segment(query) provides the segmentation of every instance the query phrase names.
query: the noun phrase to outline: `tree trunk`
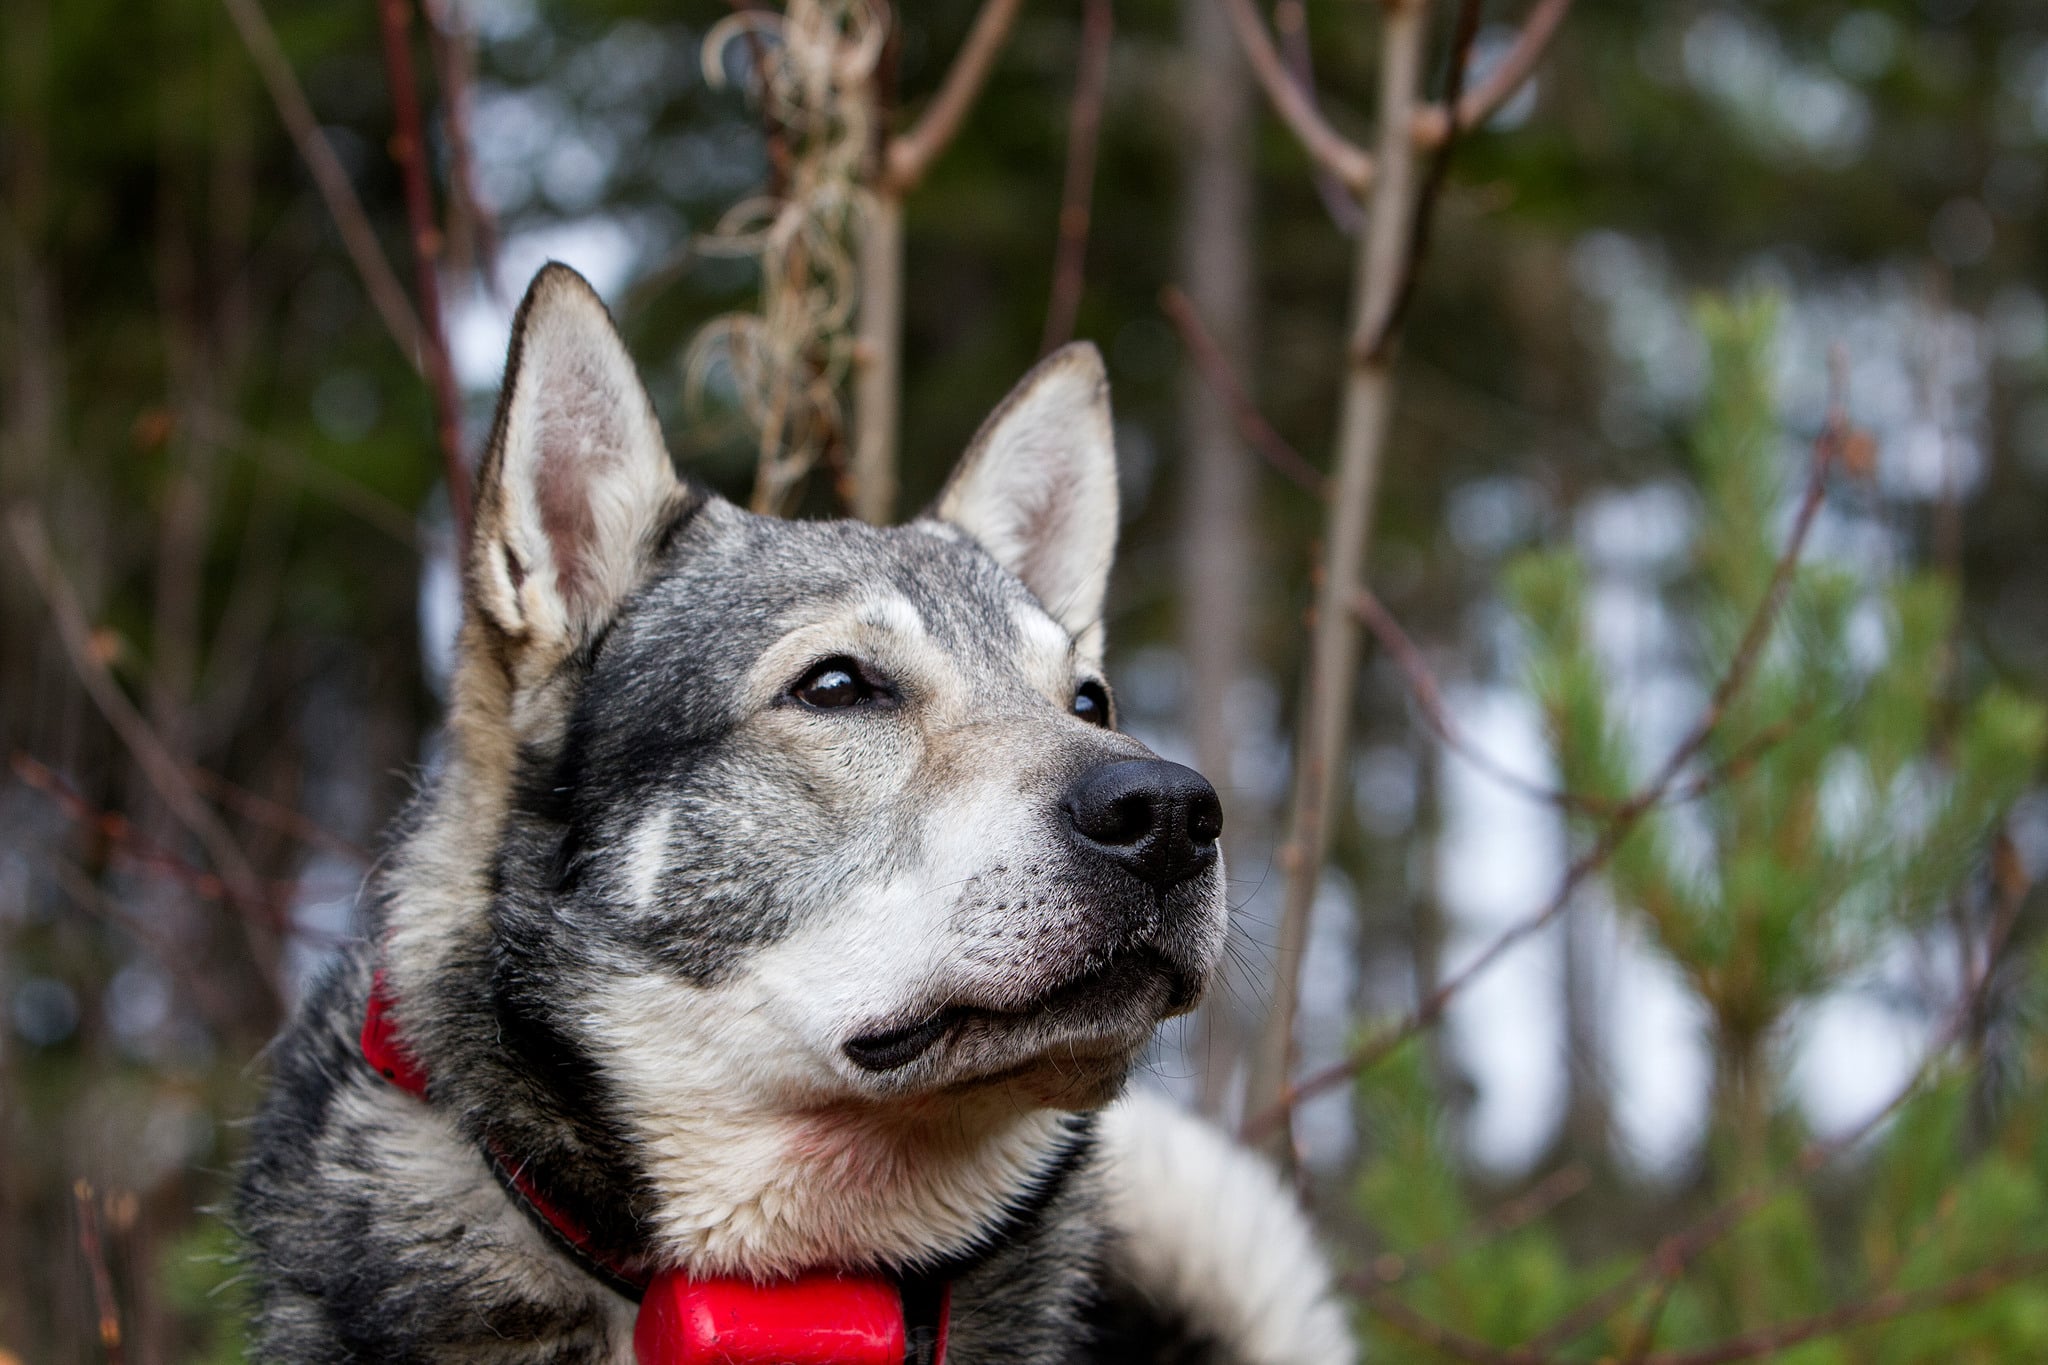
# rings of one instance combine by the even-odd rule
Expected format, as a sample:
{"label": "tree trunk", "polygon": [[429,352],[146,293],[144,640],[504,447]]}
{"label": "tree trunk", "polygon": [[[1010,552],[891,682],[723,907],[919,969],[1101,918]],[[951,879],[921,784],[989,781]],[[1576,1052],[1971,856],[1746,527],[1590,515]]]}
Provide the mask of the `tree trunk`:
{"label": "tree trunk", "polygon": [[[1264,824],[1269,813],[1250,809],[1230,783],[1235,738],[1226,704],[1245,674],[1253,568],[1254,471],[1223,400],[1192,363],[1183,375],[1180,410],[1187,469],[1181,531],[1181,637],[1187,668],[1187,723],[1198,768],[1224,793],[1229,817],[1225,830],[1226,866],[1242,868],[1248,833]],[[1186,0],[1183,7],[1184,64],[1193,98],[1186,102],[1184,189],[1179,275],[1195,308],[1213,333],[1233,372],[1251,382],[1247,361],[1253,351],[1254,277],[1252,242],[1253,179],[1250,80],[1226,16],[1214,0]],[[1205,1113],[1220,1115],[1243,1048],[1245,1027],[1228,990],[1212,994],[1201,1029],[1201,1103]]]}

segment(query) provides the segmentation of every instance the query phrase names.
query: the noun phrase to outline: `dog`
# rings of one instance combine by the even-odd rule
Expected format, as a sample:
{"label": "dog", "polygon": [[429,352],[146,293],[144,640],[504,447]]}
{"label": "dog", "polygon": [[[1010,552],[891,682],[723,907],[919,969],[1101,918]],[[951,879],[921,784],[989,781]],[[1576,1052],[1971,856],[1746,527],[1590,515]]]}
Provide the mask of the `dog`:
{"label": "dog", "polygon": [[1205,780],[1118,732],[1103,663],[1103,603],[1118,524],[1107,378],[1093,347],[1073,345],[1044,360],[986,420],[930,513],[901,528],[760,518],[676,477],[648,396],[605,307],[579,275],[550,264],[519,307],[494,431],[478,477],[445,759],[402,815],[364,896],[369,932],[313,986],[279,1041],[234,1206],[253,1284],[257,1356],[282,1361],[616,1362],[754,1357],[664,1352],[658,1335],[708,1301],[743,1333],[860,1299],[890,1319],[890,1358],[955,1365],[1152,1360],[1347,1365],[1354,1352],[1323,1261],[1290,1195],[1267,1168],[1164,1100],[1119,1094],[1157,1023],[1194,1008],[1215,968],[1225,928],[1218,797]]}

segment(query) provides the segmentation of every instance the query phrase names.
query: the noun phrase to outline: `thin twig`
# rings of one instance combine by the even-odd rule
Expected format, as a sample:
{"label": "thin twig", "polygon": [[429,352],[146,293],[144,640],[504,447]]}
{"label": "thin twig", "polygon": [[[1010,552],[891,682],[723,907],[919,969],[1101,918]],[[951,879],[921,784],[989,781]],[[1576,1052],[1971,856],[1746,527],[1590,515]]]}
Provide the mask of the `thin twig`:
{"label": "thin twig", "polygon": [[1804,1343],[1835,1336],[1855,1329],[1973,1301],[2048,1272],[2048,1251],[2012,1257],[1932,1289],[1893,1293],[1839,1307],[1805,1319],[1759,1330],[1712,1346],[1692,1350],[1655,1353],[1645,1358],[1644,1365],[1724,1365],[1766,1357]]}
{"label": "thin twig", "polygon": [[[1273,26],[1286,64],[1304,98],[1313,106],[1317,98],[1312,49],[1309,37],[1307,7],[1304,0],[1278,0],[1273,9]],[[1333,223],[1346,237],[1355,237],[1363,230],[1364,216],[1357,194],[1337,178],[1325,164],[1312,159],[1314,187]]]}
{"label": "thin twig", "polygon": [[1369,187],[1375,172],[1374,158],[1331,125],[1313,100],[1293,77],[1251,0],[1223,0],[1250,65],[1276,114],[1286,123],[1310,157],[1355,194],[1361,194]]}
{"label": "thin twig", "polygon": [[[1715,734],[1730,705],[1750,679],[1776,621],[1825,493],[1835,439],[1826,431],[1816,445],[1813,470],[1786,543],[1763,596],[1750,617],[1736,649],[1700,716],[1649,781],[1613,811],[1588,850],[1570,864],[1557,890],[1537,913],[1497,934],[1461,971],[1446,979],[1405,1018],[1384,1029],[1346,1057],[1283,1089],[1277,1101],[1245,1122],[1244,1135],[1253,1139],[1272,1130],[1294,1106],[1340,1085],[1380,1061],[1409,1038],[1435,1023],[1458,992],[1515,946],[1544,929],[1566,909],[1583,884],[1607,864],[1647,812],[1665,801],[1680,775]],[[1366,613],[1370,598],[1361,592],[1353,608]]]}
{"label": "thin twig", "polygon": [[1374,1258],[1369,1273],[1351,1277],[1352,1287],[1361,1293],[1369,1293],[1425,1275],[1491,1242],[1508,1235],[1551,1212],[1590,1187],[1593,1174],[1584,1164],[1574,1163],[1555,1170],[1520,1195],[1499,1205],[1495,1210],[1453,1236],[1410,1253],[1384,1253]]}
{"label": "thin twig", "polygon": [[250,790],[206,769],[194,767],[188,772],[195,786],[225,807],[251,822],[284,835],[305,846],[320,848],[366,866],[373,860],[366,849],[326,829],[298,810]]}
{"label": "thin twig", "polygon": [[1856,1147],[1886,1123],[1925,1085],[1937,1062],[1970,1028],[1992,983],[1998,958],[2014,927],[2029,886],[2018,882],[2002,886],[1999,912],[1987,936],[1984,967],[1906,1081],[1889,1100],[1853,1128],[1831,1139],[1810,1141],[1797,1156],[1790,1175],[1740,1191],[1682,1229],[1665,1237],[1627,1274],[1565,1315],[1530,1343],[1539,1352],[1570,1343],[1624,1304],[1642,1284],[1653,1279],[1672,1280],[1721,1238],[1790,1187]]}
{"label": "thin twig", "polygon": [[383,53],[394,116],[391,156],[400,169],[414,253],[415,279],[421,323],[422,361],[434,405],[437,434],[456,532],[457,553],[466,552],[470,505],[469,473],[462,452],[459,401],[443,318],[438,271],[444,238],[436,223],[426,157],[426,141],[411,49],[409,0],[378,0]]}
{"label": "thin twig", "polygon": [[247,902],[239,900],[218,875],[194,863],[146,836],[128,817],[92,804],[57,772],[25,753],[16,753],[10,765],[16,778],[52,802],[69,821],[90,831],[129,862],[177,884],[201,898],[222,903],[235,910],[262,916],[272,927],[282,930],[291,926],[282,906],[303,891],[335,895],[354,894],[357,879],[335,880],[323,886],[302,880],[265,881],[262,898]]}
{"label": "thin twig", "polygon": [[1322,542],[1302,703],[1298,715],[1284,841],[1275,855],[1285,879],[1274,935],[1267,1015],[1260,1028],[1247,1081],[1246,1112],[1281,1115],[1264,1149],[1275,1161],[1291,1162],[1294,1147],[1281,1098],[1293,1069],[1294,1027],[1310,917],[1333,836],[1333,818],[1356,700],[1354,692],[1361,632],[1352,610],[1352,595],[1363,585],[1395,401],[1393,367],[1363,349],[1387,308],[1403,268],[1419,179],[1407,122],[1421,97],[1428,31],[1428,6],[1421,0],[1384,0],[1379,60],[1378,175],[1354,258],[1353,287],[1332,468],[1334,482]]}
{"label": "thin twig", "polygon": [[253,460],[283,479],[325,499],[412,550],[419,550],[420,535],[414,515],[368,486],[319,461],[293,445],[252,430],[227,412],[195,407],[187,417],[202,438],[226,450]]}
{"label": "thin twig", "polygon": [[69,859],[55,859],[52,864],[56,882],[77,907],[89,915],[123,931],[151,950],[192,996],[207,1019],[227,1037],[234,1037],[246,1027],[239,1008],[222,988],[214,973],[186,946],[153,921],[108,893],[83,868]]}
{"label": "thin twig", "polygon": [[985,0],[956,58],[943,79],[940,88],[910,130],[891,139],[884,157],[882,177],[886,191],[899,195],[916,186],[953,137],[978,96],[1022,6],[1022,0]]}
{"label": "thin twig", "polygon": [[420,321],[388,259],[341,162],[326,137],[258,0],[221,0],[331,216],[344,248],[384,326],[410,365],[420,367],[423,353]]}
{"label": "thin twig", "polygon": [[473,267],[491,291],[499,288],[500,237],[496,218],[479,190],[472,128],[476,35],[456,0],[423,0],[423,11],[437,79],[443,94],[443,123],[449,151],[451,236],[462,237],[455,254],[457,268]]}
{"label": "thin twig", "polygon": [[1327,496],[1326,478],[1269,423],[1240,382],[1217,340],[1210,334],[1191,298],[1177,286],[1167,285],[1160,292],[1160,306],[1183,340],[1210,388],[1224,401],[1246,445],[1259,454],[1273,469],[1301,489],[1319,498]]}
{"label": "thin twig", "polygon": [[[1460,132],[1469,125],[1453,118],[1430,163],[1415,208],[1409,245],[1404,257],[1402,274],[1389,308],[1372,335],[1366,354],[1382,357],[1395,339],[1409,308],[1427,256],[1436,207],[1442,195]],[[1456,110],[1478,29],[1480,0],[1461,0],[1454,28],[1446,85],[1445,104]]]}
{"label": "thin twig", "polygon": [[[92,628],[73,590],[62,576],[40,520],[30,508],[17,507],[6,518],[16,549],[49,609],[70,662],[85,691],[127,749],[159,798],[204,850],[229,895],[246,906],[265,903],[263,883],[225,823],[197,792],[180,762],[120,688],[94,648]],[[275,1011],[281,1004],[275,933],[254,915],[238,916],[267,1005]]]}
{"label": "thin twig", "polygon": [[1084,284],[1092,198],[1114,28],[1112,0],[1084,0],[1079,54],[1071,109],[1053,280],[1041,350],[1046,355],[1072,339]]}
{"label": "thin twig", "polygon": [[118,1308],[104,1246],[100,1234],[98,1214],[92,1187],[84,1178],[74,1181],[73,1191],[77,1214],[77,1238],[79,1249],[87,1264],[97,1313],[97,1334],[108,1365],[121,1365],[124,1360],[123,1337]]}
{"label": "thin twig", "polygon": [[[1626,801],[1548,785],[1520,774],[1472,741],[1454,722],[1441,687],[1413,639],[1370,590],[1360,590],[1358,610],[1369,631],[1401,671],[1426,728],[1446,748],[1496,784],[1529,799],[1575,814],[1603,819],[1612,818]],[[1668,791],[1662,805],[1676,805],[1694,800],[1746,774],[1763,755],[1789,737],[1814,711],[1810,701],[1798,705],[1791,715],[1759,731],[1722,762]]]}
{"label": "thin twig", "polygon": [[[1707,1347],[1654,1353],[1643,1358],[1643,1365],[1726,1365],[1764,1358],[1801,1344],[1837,1336],[1849,1331],[1976,1300],[2048,1272],[2048,1252],[2036,1252],[2010,1258],[1928,1290],[1887,1294],[1837,1307],[1814,1316],[1740,1335]],[[1405,1337],[1471,1365],[1552,1365],[1553,1357],[1537,1346],[1497,1347],[1450,1328],[1414,1310],[1389,1292],[1361,1288],[1367,1310]]]}
{"label": "thin twig", "polygon": [[1412,132],[1421,146],[1435,146],[1451,136],[1452,128],[1471,129],[1480,126],[1503,105],[1515,96],[1531,77],[1572,6],[1573,0],[1536,0],[1511,46],[1479,85],[1455,100],[1455,120],[1444,104],[1433,105],[1417,111]]}

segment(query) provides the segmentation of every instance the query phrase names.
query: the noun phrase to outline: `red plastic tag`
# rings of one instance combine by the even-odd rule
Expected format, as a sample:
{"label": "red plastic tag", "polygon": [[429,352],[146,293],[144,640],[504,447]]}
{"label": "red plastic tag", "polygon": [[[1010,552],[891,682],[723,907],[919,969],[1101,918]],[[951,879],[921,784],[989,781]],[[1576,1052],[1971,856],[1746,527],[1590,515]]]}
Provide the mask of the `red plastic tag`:
{"label": "red plastic tag", "polygon": [[638,1365],[904,1365],[907,1335],[897,1286],[884,1278],[819,1272],[763,1286],[743,1279],[695,1279],[674,1272],[655,1277],[643,1299],[635,1326],[634,1343]]}

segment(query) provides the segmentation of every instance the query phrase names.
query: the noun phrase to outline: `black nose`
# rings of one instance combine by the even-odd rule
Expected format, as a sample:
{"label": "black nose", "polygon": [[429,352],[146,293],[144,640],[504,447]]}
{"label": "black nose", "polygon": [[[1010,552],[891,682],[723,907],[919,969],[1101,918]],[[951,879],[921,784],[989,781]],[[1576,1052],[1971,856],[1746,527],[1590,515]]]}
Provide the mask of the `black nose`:
{"label": "black nose", "polygon": [[1077,843],[1109,858],[1146,881],[1164,888],[1210,867],[1217,855],[1216,841],[1223,825],[1219,799],[1208,781],[1187,766],[1151,758],[1110,763],[1085,772],[1068,791],[1062,803]]}

